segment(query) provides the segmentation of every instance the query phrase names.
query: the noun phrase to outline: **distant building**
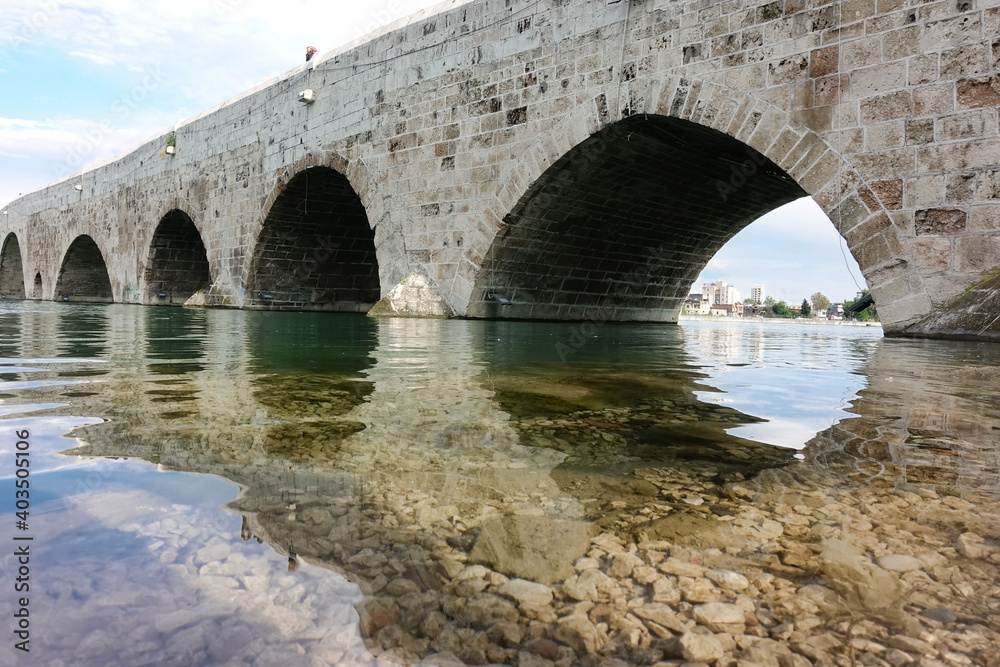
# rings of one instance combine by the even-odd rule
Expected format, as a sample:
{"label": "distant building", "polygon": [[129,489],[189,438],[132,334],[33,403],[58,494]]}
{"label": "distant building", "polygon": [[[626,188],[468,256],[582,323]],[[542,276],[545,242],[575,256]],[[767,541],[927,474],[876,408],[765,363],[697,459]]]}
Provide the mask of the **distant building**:
{"label": "distant building", "polygon": [[702,293],[692,293],[685,301],[682,307],[682,313],[692,315],[709,315],[711,305],[708,301],[704,300]]}
{"label": "distant building", "polygon": [[760,305],[764,303],[766,297],[764,285],[754,285],[751,290],[751,298],[755,304]]}
{"label": "distant building", "polygon": [[732,304],[715,304],[711,306],[711,314],[716,316],[735,317],[742,317],[744,313],[744,305],[740,303],[736,303]]}
{"label": "distant building", "polygon": [[713,306],[717,304],[735,304],[740,302],[740,292],[733,287],[720,280],[714,283],[704,284],[702,290],[702,298]]}
{"label": "distant building", "polygon": [[840,320],[844,319],[844,311],[842,303],[834,303],[829,305],[826,315],[828,320]]}

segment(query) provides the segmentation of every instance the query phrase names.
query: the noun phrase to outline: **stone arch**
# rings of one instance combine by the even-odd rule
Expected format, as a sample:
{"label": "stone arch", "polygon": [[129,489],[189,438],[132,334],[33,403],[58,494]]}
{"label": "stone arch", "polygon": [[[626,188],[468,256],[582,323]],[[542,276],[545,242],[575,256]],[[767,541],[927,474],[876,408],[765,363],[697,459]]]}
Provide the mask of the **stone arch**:
{"label": "stone arch", "polygon": [[363,165],[352,163],[335,153],[326,152],[317,156],[309,155],[281,174],[278,185],[265,203],[263,220],[256,231],[255,241],[244,272],[244,307],[265,309],[367,312],[381,297],[380,260],[386,253],[387,238],[381,233],[387,216]]}
{"label": "stone arch", "polygon": [[0,249],[0,295],[8,299],[22,299],[26,298],[21,250],[16,234],[12,232],[6,236]]}
{"label": "stone arch", "polygon": [[206,250],[201,234],[189,215],[181,209],[174,208],[161,217],[150,242],[144,277],[145,287],[144,303],[158,305],[182,305],[196,293],[209,287],[211,282],[211,272]]}
{"label": "stone arch", "polygon": [[102,251],[92,237],[84,234],[76,237],[65,252],[56,283],[55,299],[79,302],[111,303],[115,301],[107,267]]}
{"label": "stone arch", "polygon": [[[705,172],[714,186],[713,199],[740,197],[745,185],[771,177],[788,177],[804,195],[811,195],[829,216],[855,256],[878,302],[881,296],[891,310],[911,298],[929,303],[919,274],[877,194],[833,147],[783,110],[752,95],[717,84],[677,77],[631,81],[622,97],[629,101],[620,113],[615,84],[570,112],[518,159],[499,184],[475,238],[466,253],[452,293],[469,295],[465,314],[474,317],[523,317],[553,319],[674,319],[682,296],[699,271],[661,262],[660,248],[648,249],[643,267],[612,267],[611,248],[602,258],[606,270],[592,268],[585,276],[577,265],[562,268],[578,269],[573,276],[546,269],[533,277],[536,284],[544,276],[546,289],[566,290],[562,280],[594,282],[579,304],[540,301],[526,289],[524,305],[501,306],[494,294],[507,299],[518,285],[499,274],[495,264],[524,244],[525,233],[515,230],[532,205],[541,217],[533,223],[538,234],[561,240],[572,223],[566,205],[574,195],[593,198],[594,193],[579,186],[597,179],[578,178],[590,162],[599,166],[608,160],[605,154],[649,152],[651,141],[685,159],[700,159],[697,143],[703,141],[719,150],[720,168]],[[717,244],[703,243],[697,250],[701,270],[717,249],[755,217],[741,221],[738,215],[725,230],[717,230]],[[691,215],[714,216],[723,206],[690,199]],[[640,297],[638,283],[620,280],[625,276],[645,275],[649,279]],[[575,228],[598,237],[603,229],[599,224]],[[602,188],[619,183],[606,171]],[[612,298],[615,289],[630,296],[623,301]],[[603,299],[595,299],[593,292],[606,288]],[[782,204],[779,197],[760,214]],[[528,269],[530,265],[509,266],[510,271]],[[621,150],[632,138],[640,145]],[[554,260],[535,252],[535,260]],[[893,312],[879,311],[891,322]],[[626,174],[633,186],[638,175]],[[610,230],[628,235],[632,230]],[[557,204],[546,206],[545,197]]]}
{"label": "stone arch", "polygon": [[43,300],[43,282],[42,277],[40,272],[37,272],[34,279],[33,292],[32,298],[35,300]]}

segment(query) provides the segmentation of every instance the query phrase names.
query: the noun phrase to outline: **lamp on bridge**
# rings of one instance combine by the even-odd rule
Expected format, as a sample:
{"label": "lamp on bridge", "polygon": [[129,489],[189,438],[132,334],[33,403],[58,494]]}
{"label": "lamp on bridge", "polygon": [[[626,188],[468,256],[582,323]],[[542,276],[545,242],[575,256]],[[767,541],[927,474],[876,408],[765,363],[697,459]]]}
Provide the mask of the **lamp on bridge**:
{"label": "lamp on bridge", "polygon": [[74,185],[74,189],[79,192],[82,192],[83,188],[82,184],[78,183]]}
{"label": "lamp on bridge", "polygon": [[156,295],[157,297],[162,298],[166,297],[167,296],[165,292],[157,292]]}
{"label": "lamp on bridge", "polygon": [[271,300],[273,299],[272,295],[268,292],[266,292],[262,291],[258,293],[258,297],[263,300]]}
{"label": "lamp on bridge", "polygon": [[486,297],[495,301],[502,306],[510,305],[513,303],[508,299],[501,295],[494,293],[488,293]]}

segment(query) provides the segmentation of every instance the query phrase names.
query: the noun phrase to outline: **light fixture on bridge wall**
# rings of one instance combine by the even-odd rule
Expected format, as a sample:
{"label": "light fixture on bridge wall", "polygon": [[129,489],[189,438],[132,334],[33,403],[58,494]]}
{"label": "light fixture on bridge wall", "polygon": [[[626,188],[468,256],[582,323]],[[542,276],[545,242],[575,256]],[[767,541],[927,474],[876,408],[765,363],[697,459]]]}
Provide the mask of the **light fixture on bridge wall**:
{"label": "light fixture on bridge wall", "polygon": [[167,296],[165,292],[157,292],[156,295],[159,298],[164,298]]}
{"label": "light fixture on bridge wall", "polygon": [[258,297],[263,300],[272,300],[273,298],[271,294],[270,293],[262,291],[258,293]]}
{"label": "light fixture on bridge wall", "polygon": [[305,104],[312,104],[315,100],[315,92],[311,89],[306,89],[299,92],[298,95],[298,101]]}
{"label": "light fixture on bridge wall", "polygon": [[79,192],[82,192],[83,188],[82,184],[78,183],[74,185],[74,189]]}
{"label": "light fixture on bridge wall", "polygon": [[487,298],[495,301],[502,306],[510,305],[513,303],[508,299],[501,295],[494,293],[488,293]]}

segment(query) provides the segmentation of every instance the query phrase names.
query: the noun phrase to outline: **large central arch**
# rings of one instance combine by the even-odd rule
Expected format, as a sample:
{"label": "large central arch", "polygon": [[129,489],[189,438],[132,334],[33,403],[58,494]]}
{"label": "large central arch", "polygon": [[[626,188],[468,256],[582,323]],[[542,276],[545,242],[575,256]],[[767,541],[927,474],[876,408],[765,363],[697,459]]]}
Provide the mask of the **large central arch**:
{"label": "large central arch", "polygon": [[260,309],[355,312],[368,311],[380,298],[379,266],[376,256],[375,235],[364,205],[347,178],[336,170],[325,166],[307,167],[289,181],[268,212],[255,246],[247,282],[246,307]]}
{"label": "large central arch", "polygon": [[114,301],[113,292],[105,260],[96,242],[89,235],[80,235],[70,245],[64,257],[56,284],[55,296],[57,300],[63,300],[83,302],[110,303]]}
{"label": "large central arch", "polygon": [[15,299],[25,299],[26,295],[20,246],[17,237],[14,233],[9,233],[4,240],[0,252],[0,294],[2,298]]}
{"label": "large central arch", "polygon": [[896,323],[930,307],[918,267],[881,199],[886,188],[867,182],[836,148],[784,109],[728,86],[680,77],[660,79],[633,80],[624,91],[611,84],[595,97],[581,102],[529,145],[502,178],[452,287],[457,309],[468,316],[498,318],[676,321],[682,296],[717,250],[737,232],[762,214],[798,197],[811,195],[845,239],[887,321]]}
{"label": "large central arch", "polygon": [[469,316],[547,319],[672,320],[705,263],[740,230],[765,213],[807,194],[789,175],[756,150],[719,131],[683,119],[642,114],[608,126],[578,144],[545,171],[504,218],[506,228],[489,251],[470,303]]}

